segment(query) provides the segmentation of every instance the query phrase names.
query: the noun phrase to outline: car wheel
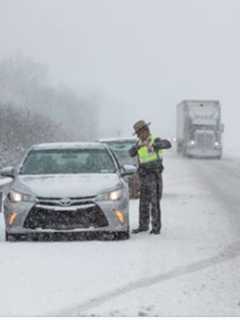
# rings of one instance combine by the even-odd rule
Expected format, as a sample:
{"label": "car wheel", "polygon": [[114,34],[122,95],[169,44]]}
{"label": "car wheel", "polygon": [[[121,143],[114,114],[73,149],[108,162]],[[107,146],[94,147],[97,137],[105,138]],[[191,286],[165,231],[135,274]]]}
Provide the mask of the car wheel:
{"label": "car wheel", "polygon": [[5,235],[5,240],[9,242],[21,241],[25,241],[29,239],[27,234],[18,234],[8,233],[6,230]]}
{"label": "car wheel", "polygon": [[117,232],[116,235],[116,240],[128,240],[130,238],[130,234],[129,231],[124,231],[126,232],[121,231],[123,232]]}

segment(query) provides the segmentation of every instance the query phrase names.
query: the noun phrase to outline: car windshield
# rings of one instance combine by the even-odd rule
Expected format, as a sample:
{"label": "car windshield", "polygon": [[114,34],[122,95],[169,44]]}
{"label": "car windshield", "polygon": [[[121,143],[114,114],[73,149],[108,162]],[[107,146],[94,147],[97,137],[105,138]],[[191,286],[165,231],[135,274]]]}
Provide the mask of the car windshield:
{"label": "car windshield", "polygon": [[64,149],[62,150],[35,150],[30,152],[24,162],[20,170],[20,174],[28,175],[41,174],[71,174],[94,173],[112,173],[116,172],[116,168],[114,163],[111,157],[107,151],[103,149]]}
{"label": "car windshield", "polygon": [[120,142],[107,142],[107,143],[109,146],[115,153],[119,161],[122,165],[127,164],[135,164],[135,160],[130,157],[129,152],[130,148],[137,142],[135,141],[122,141]]}

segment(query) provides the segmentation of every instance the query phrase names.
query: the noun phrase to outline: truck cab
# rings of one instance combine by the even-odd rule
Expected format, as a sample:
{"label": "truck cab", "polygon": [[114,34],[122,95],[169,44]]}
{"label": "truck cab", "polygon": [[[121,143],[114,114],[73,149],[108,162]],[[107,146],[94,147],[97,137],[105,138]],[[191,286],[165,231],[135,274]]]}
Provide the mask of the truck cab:
{"label": "truck cab", "polygon": [[186,157],[195,157],[216,158],[221,159],[223,150],[222,141],[222,134],[224,130],[224,126],[221,122],[221,109],[220,102],[216,100],[185,100],[177,105],[177,152]]}

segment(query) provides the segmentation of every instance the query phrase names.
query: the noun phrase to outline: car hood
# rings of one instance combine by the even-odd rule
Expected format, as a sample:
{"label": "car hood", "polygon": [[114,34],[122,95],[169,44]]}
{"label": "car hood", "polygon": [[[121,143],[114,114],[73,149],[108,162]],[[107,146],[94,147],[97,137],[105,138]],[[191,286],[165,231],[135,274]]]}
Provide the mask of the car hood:
{"label": "car hood", "polygon": [[13,187],[17,191],[34,194],[40,197],[82,197],[95,196],[102,193],[112,190],[120,186],[120,177],[116,174],[74,174],[70,175],[22,175],[18,176]]}

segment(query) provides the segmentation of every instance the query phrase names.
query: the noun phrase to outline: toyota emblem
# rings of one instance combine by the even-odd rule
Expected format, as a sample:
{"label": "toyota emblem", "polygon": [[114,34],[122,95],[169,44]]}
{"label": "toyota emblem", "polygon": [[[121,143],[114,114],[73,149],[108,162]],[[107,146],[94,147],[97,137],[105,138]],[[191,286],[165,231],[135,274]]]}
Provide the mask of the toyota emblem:
{"label": "toyota emblem", "polygon": [[72,202],[70,198],[64,198],[60,200],[60,205],[66,207],[71,206]]}

